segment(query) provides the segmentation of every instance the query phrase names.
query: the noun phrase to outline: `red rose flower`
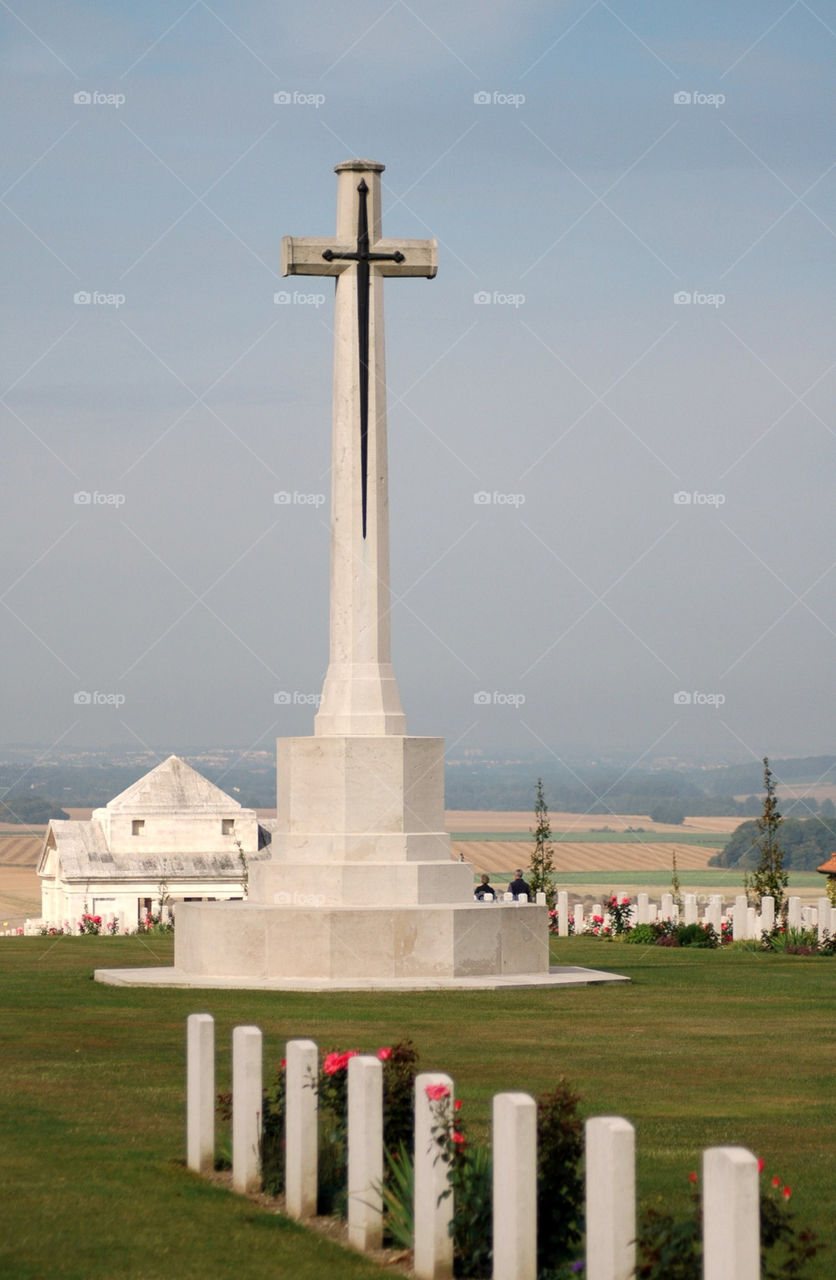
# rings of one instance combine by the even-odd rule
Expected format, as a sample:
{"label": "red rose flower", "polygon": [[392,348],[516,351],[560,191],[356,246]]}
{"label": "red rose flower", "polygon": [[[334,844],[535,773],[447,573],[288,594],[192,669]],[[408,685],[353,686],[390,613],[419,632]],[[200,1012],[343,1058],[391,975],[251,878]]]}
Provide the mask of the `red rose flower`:
{"label": "red rose flower", "polygon": [[425,1091],[426,1095],[430,1101],[439,1101],[450,1096],[450,1091],[449,1087],[443,1084],[432,1084],[425,1087]]}
{"label": "red rose flower", "polygon": [[384,1048],[380,1048],[377,1054],[377,1058],[382,1061],[386,1061],[391,1057],[392,1051],[391,1047],[386,1047]]}

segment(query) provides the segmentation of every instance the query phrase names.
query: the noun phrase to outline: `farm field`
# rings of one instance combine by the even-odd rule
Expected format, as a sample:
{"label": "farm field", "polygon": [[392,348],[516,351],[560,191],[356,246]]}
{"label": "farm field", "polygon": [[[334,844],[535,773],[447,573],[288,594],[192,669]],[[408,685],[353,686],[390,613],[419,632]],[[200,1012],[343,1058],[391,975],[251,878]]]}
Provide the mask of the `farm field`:
{"label": "farm field", "polygon": [[[555,866],[561,871],[580,871],[657,870],[665,868],[670,872],[674,850],[679,870],[707,869],[709,860],[720,846],[703,846],[671,842],[644,844],[614,840],[610,842],[562,842],[553,844]],[[477,870],[491,872],[510,871],[527,865],[532,847],[530,842],[492,840],[453,840],[455,854],[472,863]]]}
{"label": "farm field", "polygon": [[[642,827],[647,834],[682,834],[690,832],[718,834],[724,838],[736,829],[742,820],[736,817],[712,816],[686,818],[683,824],[674,826],[669,824],[654,823],[644,814],[586,814],[551,812],[549,816],[554,839],[573,832],[586,832],[608,828],[613,832],[623,832],[630,828]],[[448,810],[446,814],[446,825],[449,832],[501,832],[506,833],[529,832],[534,823],[532,811]]]}
{"label": "farm field", "polygon": [[[736,818],[718,817],[693,818],[676,827],[651,823],[646,816],[629,814],[609,815],[551,814],[556,870],[560,886],[569,889],[572,897],[597,902],[607,891],[646,892],[658,895],[669,888],[674,852],[683,891],[722,893],[728,900],[742,889],[740,872],[708,867],[708,862],[739,823]],[[527,812],[488,811],[447,811],[446,826],[452,834],[453,857],[472,863],[475,875],[487,871],[500,887],[517,866],[528,866],[533,816]],[[0,833],[0,924],[13,928],[40,914],[40,885],[35,869],[43,837],[29,832],[15,835],[13,831]],[[821,892],[821,880],[813,874],[791,880],[791,889],[809,903]],[[73,816],[82,817],[90,811],[73,810]]]}

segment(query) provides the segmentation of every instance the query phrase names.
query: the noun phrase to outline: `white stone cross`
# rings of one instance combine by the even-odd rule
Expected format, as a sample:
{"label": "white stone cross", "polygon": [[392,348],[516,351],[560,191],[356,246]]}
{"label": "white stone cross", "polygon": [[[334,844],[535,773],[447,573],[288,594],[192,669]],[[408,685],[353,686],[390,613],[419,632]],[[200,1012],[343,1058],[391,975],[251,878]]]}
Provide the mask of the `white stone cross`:
{"label": "white stone cross", "polygon": [[314,728],[317,736],[406,734],[406,723],[391,662],[389,600],[388,473],[387,469],[383,278],[393,276],[436,276],[437,241],[383,239],[381,235],[380,175],[385,166],[368,160],[353,160],[337,165],[337,235],[326,238],[283,237],[282,274],[335,276],[334,359],[331,531],[330,659]]}

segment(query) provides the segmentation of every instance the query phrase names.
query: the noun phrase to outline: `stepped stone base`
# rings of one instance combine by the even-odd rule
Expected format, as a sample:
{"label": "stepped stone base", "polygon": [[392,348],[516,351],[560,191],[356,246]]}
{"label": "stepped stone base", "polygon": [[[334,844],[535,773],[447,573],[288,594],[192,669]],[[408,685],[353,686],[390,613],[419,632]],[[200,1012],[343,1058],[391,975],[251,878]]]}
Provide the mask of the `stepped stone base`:
{"label": "stepped stone base", "polygon": [[367,863],[296,862],[254,861],[249,866],[249,902],[270,906],[323,907],[401,906],[422,904],[468,905],[473,903],[473,869],[471,864],[451,861]]}
{"label": "stepped stone base", "polygon": [[193,980],[202,977],[239,977],[251,979],[377,979],[454,978],[548,974],[547,908],[535,905],[493,904],[340,907],[270,906],[248,903],[191,903],[178,905],[175,938],[175,969]]}

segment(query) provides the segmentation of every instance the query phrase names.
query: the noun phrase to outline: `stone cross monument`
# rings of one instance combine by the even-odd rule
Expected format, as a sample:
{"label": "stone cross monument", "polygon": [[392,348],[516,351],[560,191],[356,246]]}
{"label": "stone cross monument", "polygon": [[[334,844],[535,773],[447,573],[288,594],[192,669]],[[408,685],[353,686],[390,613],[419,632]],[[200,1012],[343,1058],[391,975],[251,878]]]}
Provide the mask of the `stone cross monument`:
{"label": "stone cross monument", "polygon": [[330,659],[313,735],[277,741],[277,811],[269,857],[249,862],[249,900],[238,904],[189,904],[177,910],[175,968],[194,982],[208,976],[335,983],[370,980],[376,985],[520,976],[548,979],[547,915],[544,906],[474,903],[472,866],[453,860],[444,822],[444,740],[408,735],[390,654],[388,516],[383,289],[386,276],[435,276],[437,247],[433,240],[391,240],[381,237],[380,164],[361,159],[338,164],[337,229],[333,238],[284,238],[282,254],[284,274],[329,275],[336,278],[330,593]]}
{"label": "stone cross monument", "polygon": [[282,246],[283,274],[335,276],[330,633],[330,661],[315,725],[316,735],[358,735],[405,734],[406,725],[391,661],[390,647],[387,452],[383,290],[384,276],[436,276],[437,246],[434,240],[385,240],[381,238],[380,177],[384,165],[355,159],[338,166],[336,237],[299,239],[285,236]]}

